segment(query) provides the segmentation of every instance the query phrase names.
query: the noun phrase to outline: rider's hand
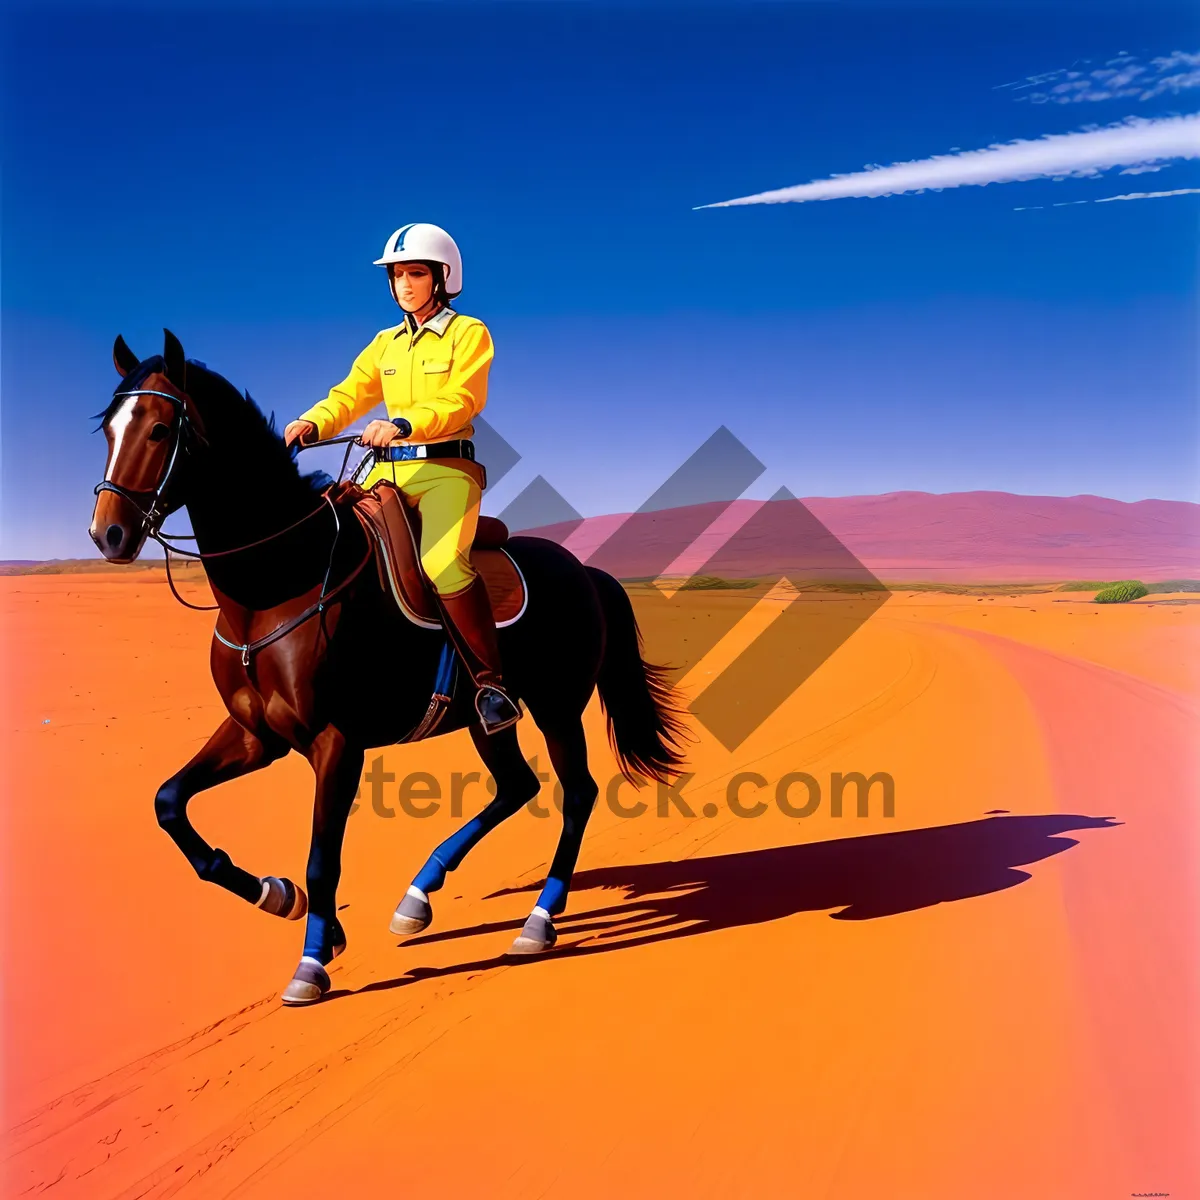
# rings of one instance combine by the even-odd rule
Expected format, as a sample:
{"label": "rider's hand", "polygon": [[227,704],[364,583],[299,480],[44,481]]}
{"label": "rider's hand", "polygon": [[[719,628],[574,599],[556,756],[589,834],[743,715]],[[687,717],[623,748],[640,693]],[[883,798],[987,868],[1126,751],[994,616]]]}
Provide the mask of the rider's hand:
{"label": "rider's hand", "polygon": [[294,443],[298,442],[303,445],[317,440],[318,431],[317,427],[313,422],[306,420],[297,420],[288,424],[284,431],[284,437],[285,445],[290,448]]}
{"label": "rider's hand", "polygon": [[365,428],[359,438],[360,443],[365,446],[381,448],[403,440],[401,433],[394,424],[387,420],[373,420]]}

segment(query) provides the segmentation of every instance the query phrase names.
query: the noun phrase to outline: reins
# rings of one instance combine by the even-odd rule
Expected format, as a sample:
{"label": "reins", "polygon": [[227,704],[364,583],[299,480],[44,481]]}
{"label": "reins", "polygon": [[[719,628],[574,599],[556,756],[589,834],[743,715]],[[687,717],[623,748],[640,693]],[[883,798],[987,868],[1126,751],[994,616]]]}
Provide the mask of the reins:
{"label": "reins", "polygon": [[[151,528],[148,534],[166,550],[196,560],[225,557],[259,547],[292,531],[322,511],[322,506],[318,505],[314,510],[285,528],[248,544],[220,551],[201,552],[170,545],[170,542],[187,540],[196,541],[195,535],[171,534]],[[352,446],[360,443],[357,435],[349,435],[306,445],[302,444],[296,448],[300,451],[345,443],[347,447],[338,476],[338,482],[343,478]],[[119,490],[111,485],[109,490]],[[103,484],[96,491],[103,489]],[[162,395],[166,393],[150,393]]]}
{"label": "reins", "polygon": [[[198,611],[215,611],[220,605],[207,606],[195,605],[183,599],[174,584],[171,567],[171,554],[176,553],[183,557],[201,561],[228,556],[264,545],[291,532],[325,509],[323,504],[284,529],[246,545],[227,550],[203,553],[190,551],[174,545],[163,539],[182,540],[195,540],[195,535],[183,535],[167,534],[160,531],[152,531],[150,536],[163,547],[167,581],[176,600],[186,607]],[[326,495],[322,494],[322,499],[328,503]]]}
{"label": "reins", "polygon": [[[322,615],[329,604],[357,578],[371,560],[373,551],[369,545],[365,557],[344,580],[330,592],[329,584],[341,531],[341,521],[336,507],[330,499],[327,488],[322,494],[323,504],[286,528],[250,544],[224,551],[205,553],[184,552],[190,557],[202,560],[238,553],[266,544],[292,531],[327,506],[334,518],[335,528],[328,559],[317,601],[267,634],[241,644],[229,640],[214,626],[214,636],[221,644],[240,653],[242,666],[248,667],[251,655],[280,639],[315,616]],[[170,550],[177,549],[157,537],[166,552],[167,579],[174,597],[189,608],[202,611],[220,610],[220,605],[200,606],[190,604],[180,596],[174,584],[170,568]],[[339,482],[344,474],[352,445],[360,444],[354,435],[298,447],[302,450],[330,444],[346,444],[347,448],[338,477]]]}
{"label": "reins", "polygon": [[371,560],[373,551],[369,544],[366,555],[350,575],[331,591],[327,590],[341,528],[341,523],[336,508],[325,494],[323,497],[335,519],[335,532],[318,599],[295,617],[288,620],[266,635],[242,644],[235,643],[226,638],[214,626],[214,636],[226,647],[240,652],[242,665],[247,667],[252,654],[279,639],[313,617],[324,612],[325,607],[357,577]]}

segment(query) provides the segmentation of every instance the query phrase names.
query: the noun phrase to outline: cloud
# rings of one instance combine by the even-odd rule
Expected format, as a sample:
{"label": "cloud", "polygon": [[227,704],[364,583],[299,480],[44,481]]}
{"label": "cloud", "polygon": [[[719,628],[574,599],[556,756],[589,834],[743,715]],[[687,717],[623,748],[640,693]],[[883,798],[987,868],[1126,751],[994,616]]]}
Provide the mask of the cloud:
{"label": "cloud", "polygon": [[[1086,200],[1078,200],[1067,202],[1059,202],[1048,207],[1060,207],[1091,203],[1100,203],[1116,201],[1124,201],[1171,197],[1183,195],[1200,194],[1200,188],[1186,188],[1164,191],[1130,193],[1100,198],[1094,201]],[[1013,211],[1029,211],[1044,208],[1048,206],[1037,205],[1017,207]]]}
{"label": "cloud", "polygon": [[1027,77],[1023,80],[1001,85],[997,90],[1009,89],[1024,93],[1016,98],[1036,104],[1069,104],[1083,102],[1101,102],[1119,98],[1135,98],[1143,102],[1164,95],[1176,95],[1185,90],[1200,87],[1200,52],[1175,51],[1143,63],[1125,51],[1097,67],[1092,67],[1088,59],[1072,67]]}
{"label": "cloud", "polygon": [[1093,176],[1113,167],[1143,166],[1172,160],[1200,158],[1200,114],[1153,119],[1132,118],[1115,125],[1029,139],[871,169],[698,207],[705,208],[879,196],[1036,179]]}

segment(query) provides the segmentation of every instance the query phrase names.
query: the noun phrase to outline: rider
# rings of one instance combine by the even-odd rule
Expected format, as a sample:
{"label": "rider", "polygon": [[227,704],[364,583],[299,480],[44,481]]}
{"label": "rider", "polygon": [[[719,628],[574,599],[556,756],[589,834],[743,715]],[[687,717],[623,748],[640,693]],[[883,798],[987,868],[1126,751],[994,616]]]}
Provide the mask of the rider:
{"label": "rider", "polygon": [[486,404],[487,378],[493,355],[492,339],[483,321],[455,312],[448,303],[463,290],[460,250],[447,232],[433,224],[413,223],[393,232],[376,264],[387,268],[393,298],[405,314],[401,324],[382,330],[356,358],[346,379],[285,429],[285,441],[307,443],[332,437],[383,401],[390,419],[370,421],[359,440],[375,450],[375,464],[362,484],[366,489],[383,480],[394,483],[408,504],[418,508],[421,520],[420,555],[423,569],[435,589],[450,634],[476,686],[475,707],[487,734],[510,727],[522,713],[503,688],[495,624],[486,586],[468,557],[476,530],[485,477],[474,459],[471,422]]}

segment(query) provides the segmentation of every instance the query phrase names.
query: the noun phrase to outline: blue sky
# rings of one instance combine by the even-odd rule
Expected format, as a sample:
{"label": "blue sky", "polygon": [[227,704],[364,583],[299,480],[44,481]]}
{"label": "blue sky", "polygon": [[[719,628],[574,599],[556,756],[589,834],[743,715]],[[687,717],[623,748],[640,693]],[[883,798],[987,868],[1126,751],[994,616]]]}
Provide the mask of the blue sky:
{"label": "blue sky", "polygon": [[1141,60],[1200,49],[1200,23],[1193,5],[1155,0],[751,3],[491,3],[363,7],[260,4],[216,11],[169,6],[8,9],[3,19],[2,463],[3,557],[86,555],[92,486],[103,472],[103,447],[89,420],[113,385],[110,344],[118,331],[144,356],[160,349],[162,327],[281,417],[297,414],[344,374],[354,354],[397,315],[374,257],[393,227],[431,219],[452,231],[464,251],[466,288],[458,307],[488,321],[497,343],[488,418],[524,457],[485,502],[495,512],[541,472],[585,515],[633,508],[722,422],[768,465],[754,495],[786,485],[798,496],[981,489],[1197,500],[1196,196],[1051,208],[1062,201],[1200,185],[1196,162],[1142,175],[1049,179],[865,199],[697,210],[695,206],[900,161],[1124,120],[1196,112],[1200,89],[1079,104],[1034,103],[1005,83],[1127,53]]}

